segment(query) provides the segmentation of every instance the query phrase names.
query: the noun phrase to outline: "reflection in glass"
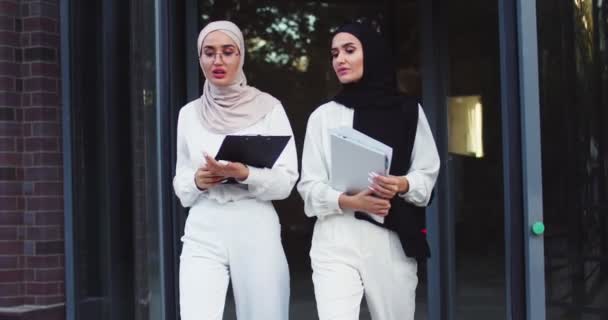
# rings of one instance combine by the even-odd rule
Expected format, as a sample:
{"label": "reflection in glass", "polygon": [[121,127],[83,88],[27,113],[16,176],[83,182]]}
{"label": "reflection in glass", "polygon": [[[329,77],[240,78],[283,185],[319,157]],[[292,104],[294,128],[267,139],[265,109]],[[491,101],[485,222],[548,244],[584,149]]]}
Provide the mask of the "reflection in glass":
{"label": "reflection in glass", "polygon": [[452,97],[448,98],[448,151],[451,153],[479,158],[483,157],[483,116],[481,100],[481,96],[461,96],[457,97]]}
{"label": "reflection in glass", "polygon": [[540,0],[537,4],[539,54],[542,160],[544,222],[546,226],[545,238],[545,262],[547,319],[599,320],[608,318],[608,127],[608,51],[606,47],[608,36],[608,2],[597,0],[574,0],[570,2]]}
{"label": "reflection in glass", "polygon": [[134,250],[134,293],[133,302],[135,306],[135,315],[134,320],[148,320],[159,319],[163,315],[159,310],[161,303],[159,296],[159,288],[160,284],[159,271],[160,262],[158,258],[160,247],[155,244],[155,240],[159,238],[158,232],[159,228],[157,218],[159,209],[156,204],[156,170],[159,160],[156,156],[156,110],[155,95],[156,89],[155,80],[156,76],[155,61],[155,30],[154,7],[141,0],[135,0],[130,2],[132,7],[131,20],[131,75],[130,120],[132,153],[131,158],[133,205],[133,231],[132,238]]}
{"label": "reflection in glass", "polygon": [[461,2],[449,2],[448,37],[449,67],[449,100],[449,165],[447,169],[453,213],[455,217],[455,277],[454,318],[464,320],[506,319],[506,291],[503,182],[500,88],[498,29],[498,1],[472,1],[463,6]]}

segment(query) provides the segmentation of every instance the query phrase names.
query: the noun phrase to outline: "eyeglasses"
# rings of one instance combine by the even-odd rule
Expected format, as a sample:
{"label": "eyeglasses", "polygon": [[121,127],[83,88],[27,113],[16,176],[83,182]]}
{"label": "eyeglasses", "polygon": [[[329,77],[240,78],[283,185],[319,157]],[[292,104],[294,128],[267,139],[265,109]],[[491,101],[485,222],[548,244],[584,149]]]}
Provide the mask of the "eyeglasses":
{"label": "eyeglasses", "polygon": [[238,51],[230,51],[228,52],[202,52],[200,56],[200,60],[201,59],[205,62],[215,62],[216,58],[219,56],[222,62],[227,63],[231,62],[237,58],[240,55]]}

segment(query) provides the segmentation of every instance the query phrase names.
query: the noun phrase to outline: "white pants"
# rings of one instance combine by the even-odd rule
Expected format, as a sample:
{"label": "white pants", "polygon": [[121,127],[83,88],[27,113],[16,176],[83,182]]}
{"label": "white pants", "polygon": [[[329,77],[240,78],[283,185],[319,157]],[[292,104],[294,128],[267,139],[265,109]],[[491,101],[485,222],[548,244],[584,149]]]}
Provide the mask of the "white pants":
{"label": "white pants", "polygon": [[346,213],[317,220],[315,225],[310,255],[312,264],[315,295],[320,320],[355,320],[359,319],[361,301],[364,293],[373,320],[413,320],[415,308],[415,292],[418,281],[416,260],[405,256],[396,233],[355,218],[352,214]]}
{"label": "white pants", "polygon": [[232,282],[238,320],[288,320],[289,290],[289,273],[287,263],[281,242],[279,220],[271,203],[251,199],[224,204],[220,204],[211,200],[206,200],[192,208],[186,222],[179,271],[181,320],[222,320],[229,277]]}

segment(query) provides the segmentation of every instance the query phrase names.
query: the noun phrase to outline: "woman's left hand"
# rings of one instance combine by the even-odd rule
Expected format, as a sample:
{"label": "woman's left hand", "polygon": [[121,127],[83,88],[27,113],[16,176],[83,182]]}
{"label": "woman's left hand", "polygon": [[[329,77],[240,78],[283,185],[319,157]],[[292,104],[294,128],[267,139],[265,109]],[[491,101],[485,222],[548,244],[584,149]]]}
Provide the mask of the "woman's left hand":
{"label": "woman's left hand", "polygon": [[393,175],[382,176],[372,172],[369,175],[370,186],[368,187],[372,190],[376,196],[386,199],[392,199],[398,193],[403,193],[409,191],[409,184],[406,178],[401,176],[391,176]]}
{"label": "woman's left hand", "polygon": [[248,167],[241,163],[237,162],[233,162],[221,163],[216,160],[207,154],[204,155],[207,165],[207,170],[213,174],[219,176],[223,176],[229,178],[234,178],[239,181],[245,180],[249,175],[249,171]]}

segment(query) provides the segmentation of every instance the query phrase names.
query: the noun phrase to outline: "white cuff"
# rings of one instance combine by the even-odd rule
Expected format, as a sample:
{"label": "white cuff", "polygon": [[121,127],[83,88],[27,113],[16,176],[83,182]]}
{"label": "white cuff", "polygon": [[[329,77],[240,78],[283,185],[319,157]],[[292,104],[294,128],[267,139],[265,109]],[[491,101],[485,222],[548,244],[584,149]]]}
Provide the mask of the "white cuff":
{"label": "white cuff", "polygon": [[266,169],[249,166],[248,165],[249,172],[248,176],[245,180],[241,181],[238,182],[242,184],[253,185],[261,185],[263,182],[263,173]]}
{"label": "white cuff", "polygon": [[419,182],[415,179],[415,176],[411,175],[406,175],[404,176],[408,182],[408,192],[398,193],[398,196],[402,198],[407,199],[408,195],[412,195],[411,194],[417,187]]}
{"label": "white cuff", "polygon": [[326,196],[326,200],[327,206],[330,212],[335,212],[341,214],[343,213],[343,211],[339,204],[339,198],[342,193],[332,188],[328,188]]}

